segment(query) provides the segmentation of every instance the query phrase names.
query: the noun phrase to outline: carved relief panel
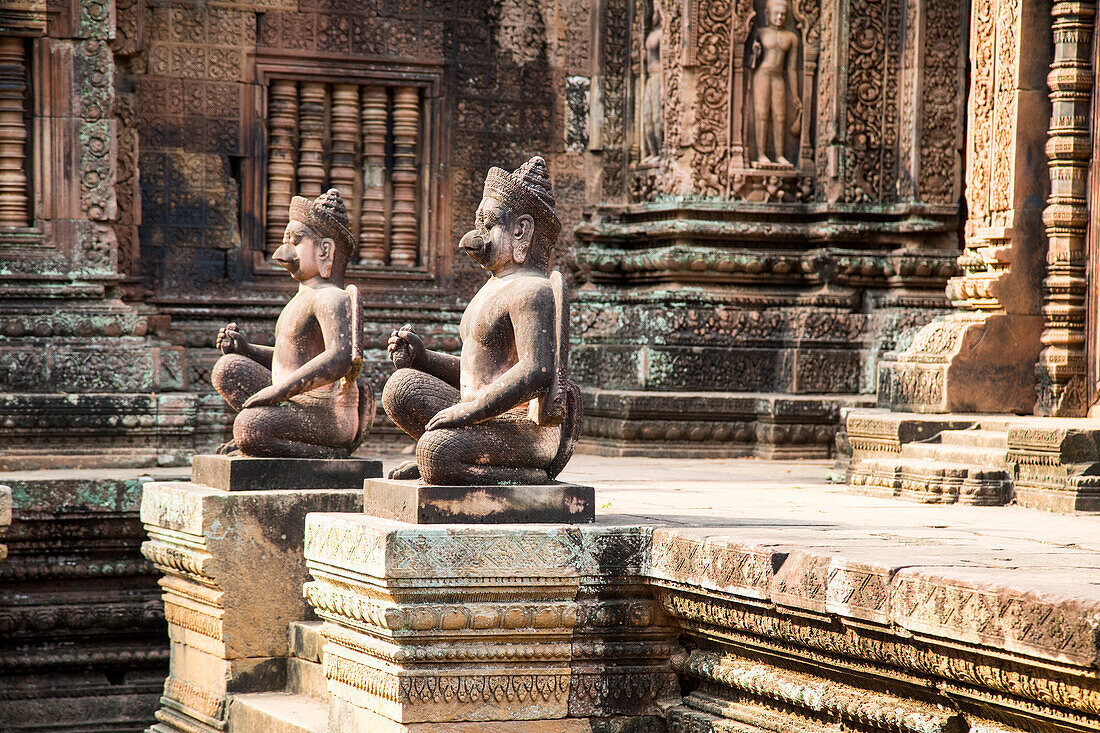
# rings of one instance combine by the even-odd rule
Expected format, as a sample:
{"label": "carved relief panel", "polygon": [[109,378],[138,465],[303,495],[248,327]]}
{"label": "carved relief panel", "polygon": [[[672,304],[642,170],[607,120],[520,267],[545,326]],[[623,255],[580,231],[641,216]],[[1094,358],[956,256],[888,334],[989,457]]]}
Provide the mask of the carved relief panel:
{"label": "carved relief panel", "polygon": [[630,84],[633,127],[628,150],[634,200],[651,200],[661,195],[700,195],[760,202],[830,201],[852,203],[924,202],[957,207],[961,191],[968,2],[930,3],[926,0],[637,0],[632,4]]}

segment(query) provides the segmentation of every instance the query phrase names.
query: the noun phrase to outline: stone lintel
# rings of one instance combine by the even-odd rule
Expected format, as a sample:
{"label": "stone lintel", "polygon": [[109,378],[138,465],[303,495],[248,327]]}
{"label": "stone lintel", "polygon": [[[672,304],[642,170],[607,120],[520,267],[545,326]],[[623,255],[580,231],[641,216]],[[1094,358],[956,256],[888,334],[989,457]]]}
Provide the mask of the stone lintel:
{"label": "stone lintel", "polygon": [[418,482],[368,478],[364,483],[364,514],[415,524],[463,524],[592,523],[595,518],[594,487],[558,482],[540,485],[452,486],[425,485]]}
{"label": "stone lintel", "polygon": [[227,491],[242,491],[304,489],[358,489],[365,479],[383,476],[381,460],[357,458],[335,459],[267,458],[202,454],[194,457],[192,465],[192,479],[193,483]]}

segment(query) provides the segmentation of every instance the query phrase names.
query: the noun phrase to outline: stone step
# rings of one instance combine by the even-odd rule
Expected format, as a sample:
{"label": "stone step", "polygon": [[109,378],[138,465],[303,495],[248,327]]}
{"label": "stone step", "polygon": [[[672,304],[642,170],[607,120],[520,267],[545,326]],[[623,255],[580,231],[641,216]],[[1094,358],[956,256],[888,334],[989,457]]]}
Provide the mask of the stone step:
{"label": "stone step", "polygon": [[938,435],[941,444],[990,448],[1007,450],[1008,431],[980,430],[945,430]]}
{"label": "stone step", "polygon": [[296,658],[310,662],[321,662],[321,656],[324,640],[321,631],[322,621],[296,621],[290,623],[288,628],[289,640],[289,650],[291,658]]}
{"label": "stone step", "polygon": [[925,503],[958,503],[976,505],[1003,505],[1011,499],[1013,490],[1010,470],[967,463],[956,463],[904,457],[899,458],[865,459],[854,468],[850,478],[850,490],[856,493],[886,497],[894,497]]}
{"label": "stone step", "polygon": [[230,701],[228,716],[228,729],[236,733],[326,733],[328,725],[328,704],[307,695],[278,692],[236,694]]}
{"label": "stone step", "polygon": [[990,468],[995,469],[1005,468],[1008,464],[1007,459],[1007,452],[1005,448],[998,449],[965,445],[934,443],[909,443],[902,447],[901,459],[910,460],[922,460],[939,464],[955,464],[976,469]]}
{"label": "stone step", "polygon": [[328,688],[321,663],[291,657],[287,661],[287,678],[286,689],[290,694],[305,695],[322,700],[328,700]]}

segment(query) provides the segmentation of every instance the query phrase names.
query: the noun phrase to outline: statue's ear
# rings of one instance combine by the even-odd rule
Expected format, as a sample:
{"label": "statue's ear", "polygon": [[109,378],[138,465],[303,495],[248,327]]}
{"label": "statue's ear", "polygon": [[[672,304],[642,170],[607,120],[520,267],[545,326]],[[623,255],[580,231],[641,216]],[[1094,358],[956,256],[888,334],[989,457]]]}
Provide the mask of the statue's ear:
{"label": "statue's ear", "polygon": [[517,263],[522,264],[526,259],[534,233],[534,222],[533,217],[527,214],[523,214],[516,218],[512,225],[513,245],[513,258]]}
{"label": "statue's ear", "polygon": [[334,264],[335,243],[332,238],[326,237],[321,239],[318,245],[318,260],[320,264],[320,275],[326,279],[330,278]]}

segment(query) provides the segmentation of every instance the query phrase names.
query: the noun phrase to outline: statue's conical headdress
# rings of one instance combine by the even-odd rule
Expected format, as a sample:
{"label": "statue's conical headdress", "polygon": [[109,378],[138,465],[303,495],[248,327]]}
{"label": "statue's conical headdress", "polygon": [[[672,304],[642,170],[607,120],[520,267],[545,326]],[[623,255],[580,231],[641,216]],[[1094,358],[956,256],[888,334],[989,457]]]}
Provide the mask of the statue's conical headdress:
{"label": "statue's conical headdress", "polygon": [[355,242],[350,230],[349,219],[345,205],[337,188],[331,188],[312,202],[307,197],[294,196],[290,205],[290,219],[304,224],[322,237],[332,238],[350,260],[354,254]]}
{"label": "statue's conical headdress", "polygon": [[534,156],[514,172],[509,173],[498,167],[491,168],[486,177],[483,195],[497,199],[514,212],[531,215],[535,221],[537,233],[552,246],[560,231],[561,223],[554,211],[555,204],[551,181],[545,160],[540,156]]}

